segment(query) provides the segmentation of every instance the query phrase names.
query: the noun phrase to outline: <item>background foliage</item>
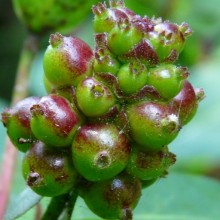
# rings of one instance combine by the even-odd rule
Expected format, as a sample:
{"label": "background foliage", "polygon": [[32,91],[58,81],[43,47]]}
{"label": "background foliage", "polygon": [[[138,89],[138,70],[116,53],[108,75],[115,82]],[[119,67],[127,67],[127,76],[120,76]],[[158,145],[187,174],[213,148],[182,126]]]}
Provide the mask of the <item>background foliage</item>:
{"label": "background foliage", "polygon": [[[144,191],[141,201],[135,212],[135,216],[139,217],[138,219],[169,219],[216,219],[220,216],[219,212],[220,200],[220,185],[219,181],[220,175],[220,119],[219,115],[220,109],[220,88],[219,84],[220,80],[220,42],[219,38],[220,32],[220,9],[218,0],[201,1],[197,0],[126,0],[126,5],[141,15],[147,14],[150,17],[155,15],[156,17],[161,16],[165,19],[169,19],[173,22],[180,23],[184,21],[188,22],[194,32],[188,41],[178,63],[180,65],[188,66],[191,74],[190,81],[196,87],[203,87],[207,97],[201,104],[197,114],[190,124],[183,128],[176,140],[170,146],[171,151],[177,154],[177,162],[170,171],[168,178],[160,180],[154,185]],[[26,33],[24,28],[16,19],[12,9],[11,1],[0,0],[0,61],[0,112],[9,105],[20,51]],[[30,91],[31,95],[43,96],[45,92],[42,81],[42,57],[48,43],[48,36],[45,37],[40,46],[41,50],[36,57],[33,64],[30,77]],[[93,47],[93,36],[92,15],[88,14],[84,21],[73,31],[73,34],[83,39]],[[22,155],[20,155],[18,167],[11,196],[11,202],[25,187],[25,183],[21,176],[20,165]],[[79,198],[75,214],[76,219],[98,219],[90,213]],[[0,160],[2,157],[5,135],[5,130],[0,123]],[[34,210],[32,210],[20,219],[30,219],[30,215],[33,215]],[[42,199],[44,204],[48,203],[48,199]]]}

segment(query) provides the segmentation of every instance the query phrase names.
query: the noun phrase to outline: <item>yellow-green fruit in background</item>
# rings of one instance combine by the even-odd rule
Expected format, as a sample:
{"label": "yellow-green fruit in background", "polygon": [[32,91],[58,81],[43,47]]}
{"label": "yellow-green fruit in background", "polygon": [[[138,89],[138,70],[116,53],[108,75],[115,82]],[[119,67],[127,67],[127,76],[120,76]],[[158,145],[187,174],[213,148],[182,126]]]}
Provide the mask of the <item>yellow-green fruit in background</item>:
{"label": "yellow-green fruit in background", "polygon": [[67,33],[85,17],[90,10],[91,6],[97,2],[97,0],[36,0],[13,0],[14,10],[18,17],[25,25],[29,31],[39,34],[49,31],[59,31],[63,33]]}

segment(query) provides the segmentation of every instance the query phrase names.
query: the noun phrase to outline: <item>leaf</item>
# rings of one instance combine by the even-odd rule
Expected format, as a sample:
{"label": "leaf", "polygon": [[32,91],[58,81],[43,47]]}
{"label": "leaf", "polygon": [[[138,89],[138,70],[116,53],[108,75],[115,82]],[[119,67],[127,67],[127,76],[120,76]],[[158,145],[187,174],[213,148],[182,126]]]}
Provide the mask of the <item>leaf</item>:
{"label": "leaf", "polygon": [[[220,213],[219,209],[220,205],[220,201],[218,192],[220,191],[220,183],[216,181],[209,178],[197,176],[180,174],[171,174],[166,178],[160,180],[150,187],[143,190],[141,199],[140,199],[139,203],[134,211],[134,219],[143,220],[149,219],[152,220],[207,220],[219,219]],[[95,216],[87,207],[81,198],[78,198],[77,202],[72,219],[83,220],[97,220],[102,219]]]}
{"label": "leaf", "polygon": [[10,205],[6,213],[4,220],[14,220],[14,219],[19,217],[25,213],[37,204],[42,198],[42,197],[33,192],[30,188],[27,188],[17,196]]}

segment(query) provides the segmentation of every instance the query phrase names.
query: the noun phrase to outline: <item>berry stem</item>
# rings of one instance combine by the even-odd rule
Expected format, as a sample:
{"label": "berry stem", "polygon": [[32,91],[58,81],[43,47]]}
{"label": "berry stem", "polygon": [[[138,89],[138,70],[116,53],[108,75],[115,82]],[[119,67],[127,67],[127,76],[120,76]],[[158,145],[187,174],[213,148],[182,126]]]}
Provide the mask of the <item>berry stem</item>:
{"label": "berry stem", "polygon": [[76,200],[78,196],[78,191],[79,190],[75,189],[69,194],[66,194],[52,198],[50,203],[48,206],[46,211],[41,220],[48,220],[52,219],[57,220],[61,215],[63,216],[64,214],[65,218],[63,219],[67,220],[71,220],[71,218],[75,204]]}
{"label": "berry stem", "polygon": [[[26,38],[23,45],[17,70],[16,78],[14,87],[13,92],[11,103],[12,106],[19,101],[27,97],[28,93],[28,77],[33,59],[38,50],[38,46],[39,40],[36,36],[29,34]],[[13,146],[8,137],[7,137],[5,145],[5,149],[3,157],[2,168],[0,175],[0,219],[3,219],[7,206],[10,192],[16,167],[17,157],[18,153],[17,149]]]}

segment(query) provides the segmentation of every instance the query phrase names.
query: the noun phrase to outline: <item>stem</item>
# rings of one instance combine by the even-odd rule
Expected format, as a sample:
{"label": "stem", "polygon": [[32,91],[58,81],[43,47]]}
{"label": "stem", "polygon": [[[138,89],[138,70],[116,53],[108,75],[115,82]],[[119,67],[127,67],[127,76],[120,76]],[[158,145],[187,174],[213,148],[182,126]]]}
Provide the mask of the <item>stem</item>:
{"label": "stem", "polygon": [[[36,53],[38,49],[38,45],[39,39],[32,35],[28,35],[25,40],[23,46],[21,53],[17,71],[14,89],[13,88],[13,92],[11,104],[12,106],[19,101],[27,97],[28,93],[28,78],[32,62]],[[17,149],[13,146],[8,137],[7,136],[5,147],[5,151],[3,156],[2,169],[0,175],[0,219],[3,219],[7,206],[9,199],[10,192],[16,167],[18,153]]]}
{"label": "stem", "polygon": [[50,203],[44,215],[41,220],[49,220],[54,219],[52,220],[57,220],[63,211],[66,206],[67,202],[69,198],[69,194],[65,194],[60,196],[54,197],[52,198]]}
{"label": "stem", "polygon": [[50,203],[44,215],[41,220],[51,220],[49,219],[57,220],[62,214],[62,219],[69,220],[71,220],[71,218],[75,204],[76,201],[78,196],[78,189],[76,188],[74,188],[72,192],[68,194],[63,195],[52,198]]}

